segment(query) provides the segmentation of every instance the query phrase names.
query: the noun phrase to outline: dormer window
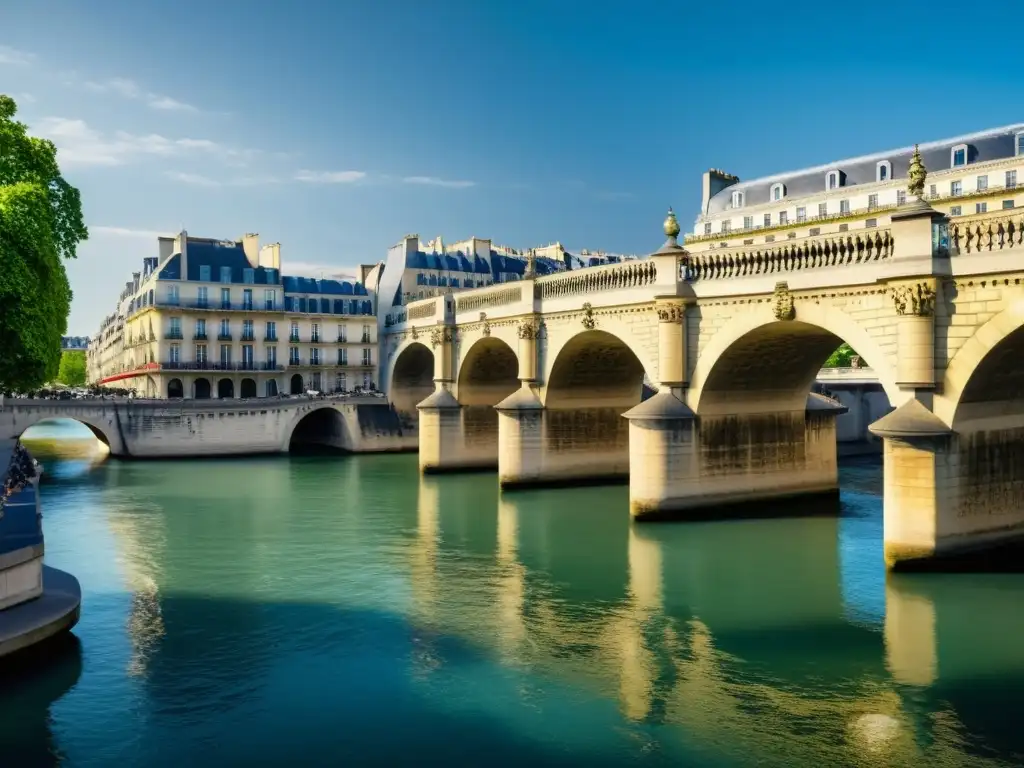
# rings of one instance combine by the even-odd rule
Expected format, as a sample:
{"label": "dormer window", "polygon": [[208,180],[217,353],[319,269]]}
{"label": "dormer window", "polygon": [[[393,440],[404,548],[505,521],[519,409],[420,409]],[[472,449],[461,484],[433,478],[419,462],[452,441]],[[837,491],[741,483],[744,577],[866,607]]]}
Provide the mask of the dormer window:
{"label": "dormer window", "polygon": [[829,191],[837,189],[842,185],[842,173],[838,170],[829,170],[826,175],[826,190]]}
{"label": "dormer window", "polygon": [[743,207],[744,203],[744,193],[741,191],[733,191],[731,194],[731,202],[732,208],[739,208]]}
{"label": "dormer window", "polygon": [[776,183],[771,186],[770,191],[770,201],[774,202],[781,201],[785,196],[786,192],[784,183]]}
{"label": "dormer window", "polygon": [[951,168],[961,167],[966,165],[968,162],[968,146],[965,144],[961,144],[953,147],[951,150]]}
{"label": "dormer window", "polygon": [[1024,156],[1024,131],[1018,132],[1015,136],[1015,152],[1016,156]]}
{"label": "dormer window", "polygon": [[892,174],[891,161],[884,160],[877,163],[876,168],[876,182],[886,182],[892,178]]}

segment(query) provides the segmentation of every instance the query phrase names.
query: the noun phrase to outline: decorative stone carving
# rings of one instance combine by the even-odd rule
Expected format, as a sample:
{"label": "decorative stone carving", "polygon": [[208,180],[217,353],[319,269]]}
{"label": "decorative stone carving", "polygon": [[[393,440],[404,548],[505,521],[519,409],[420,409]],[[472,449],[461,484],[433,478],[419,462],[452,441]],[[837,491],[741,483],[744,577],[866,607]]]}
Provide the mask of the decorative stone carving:
{"label": "decorative stone carving", "polygon": [[519,324],[517,331],[518,337],[521,339],[530,339],[530,340],[538,338],[539,332],[538,326],[532,321],[524,321]]}
{"label": "decorative stone carving", "polygon": [[678,324],[682,323],[684,315],[684,306],[677,304],[665,304],[661,305],[657,305],[656,310],[660,322],[673,323]]}
{"label": "decorative stone carving", "polygon": [[485,312],[481,312],[479,316],[480,321],[482,325],[482,333],[484,337],[489,337],[491,333],[491,329]]}
{"label": "decorative stone carving", "polygon": [[411,337],[413,341],[417,340],[419,335],[417,329],[414,325],[411,330]]}
{"label": "decorative stone carving", "polygon": [[452,327],[442,326],[435,326],[431,332],[431,343],[432,347],[437,347],[444,343],[450,343],[454,341],[454,335]]}
{"label": "decorative stone carving", "polygon": [[780,321],[785,321],[792,320],[795,316],[795,306],[793,298],[788,288],[788,283],[784,281],[776,283],[772,299],[772,308],[775,318]]}
{"label": "decorative stone carving", "polygon": [[910,161],[908,176],[908,194],[912,197],[920,199],[923,194],[927,172],[922,160],[917,143],[915,145],[914,152]]}
{"label": "decorative stone carving", "polygon": [[582,307],[583,311],[582,324],[586,330],[593,330],[596,326],[596,320],[594,316],[592,305],[588,302],[585,302]]}
{"label": "decorative stone carving", "polygon": [[925,283],[899,285],[891,289],[895,308],[897,315],[913,315],[923,317],[928,317],[934,314],[936,296],[933,287]]}
{"label": "decorative stone carving", "polygon": [[532,251],[526,256],[526,266],[524,272],[523,279],[533,279],[537,277],[536,264],[536,258]]}

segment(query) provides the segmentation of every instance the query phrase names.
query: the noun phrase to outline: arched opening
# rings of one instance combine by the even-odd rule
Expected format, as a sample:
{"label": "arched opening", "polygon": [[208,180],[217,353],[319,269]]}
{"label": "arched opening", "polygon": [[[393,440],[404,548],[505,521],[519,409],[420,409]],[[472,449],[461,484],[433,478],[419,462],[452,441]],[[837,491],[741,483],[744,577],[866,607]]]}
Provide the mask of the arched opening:
{"label": "arched opening", "polygon": [[290,393],[293,395],[298,395],[304,393],[303,379],[300,374],[296,373],[291,376],[290,383]]}
{"label": "arched opening", "polygon": [[228,378],[224,378],[218,381],[218,399],[230,399],[234,397],[234,384],[232,380]]}
{"label": "arched opening", "polygon": [[413,343],[401,352],[395,362],[390,382],[391,392],[391,399],[404,429],[415,429],[418,423],[418,412],[415,406],[434,392],[434,356],[432,351],[421,343]]}
{"label": "arched opening", "polygon": [[518,359],[514,351],[505,342],[493,337],[484,337],[473,344],[466,354],[460,366],[457,391],[458,399],[462,406],[461,412],[464,438],[467,447],[490,451],[497,457],[497,437],[498,414],[494,406],[521,387],[518,377]]}
{"label": "arched opening", "polygon": [[205,378],[197,378],[193,385],[193,395],[194,399],[210,399],[211,395],[211,384],[209,380]]}
{"label": "arched opening", "polygon": [[1024,365],[1020,364],[1024,357],[1024,325],[1007,335],[988,350],[978,362],[963,388],[953,416],[953,428],[958,429],[980,419],[998,417],[1003,419],[1016,417],[1019,421],[1024,422]]}
{"label": "arched opening", "polygon": [[625,343],[610,333],[594,330],[576,335],[559,351],[551,370],[545,395],[544,430],[546,460],[549,465],[558,465],[560,474],[565,477],[577,476],[612,481],[627,479],[629,472],[629,439],[628,422],[621,417],[623,413],[641,402],[645,395],[645,370],[643,364]]}
{"label": "arched opening", "polygon": [[257,398],[257,386],[255,380],[251,378],[243,378],[240,384],[240,398]]}
{"label": "arched opening", "polygon": [[167,397],[173,399],[179,399],[184,397],[184,389],[182,381],[177,378],[169,380],[167,387]]}
{"label": "arched opening", "polygon": [[265,387],[266,397],[276,397],[278,394],[278,384],[276,379],[270,379],[265,382]]}
{"label": "arched opening", "polygon": [[[36,459],[50,458],[71,459],[74,465],[61,465],[59,471],[74,474],[109,453],[110,441],[101,429],[91,424],[71,418],[42,419],[24,430],[19,439]],[[74,462],[79,459],[87,463],[80,465]]]}
{"label": "arched opening", "polygon": [[350,451],[352,447],[342,414],[332,406],[313,410],[302,417],[293,429],[289,443],[289,451],[296,453],[332,453]]}

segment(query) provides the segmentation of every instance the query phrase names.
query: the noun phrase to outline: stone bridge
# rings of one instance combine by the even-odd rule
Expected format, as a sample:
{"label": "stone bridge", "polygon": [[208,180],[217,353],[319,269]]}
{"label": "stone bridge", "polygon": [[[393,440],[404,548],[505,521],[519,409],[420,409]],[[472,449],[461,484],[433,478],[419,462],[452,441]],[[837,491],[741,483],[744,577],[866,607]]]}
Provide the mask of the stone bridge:
{"label": "stone bridge", "polygon": [[1024,367],[1016,363],[1024,349],[1024,213],[949,220],[918,199],[895,213],[883,227],[771,244],[688,252],[677,243],[678,225],[672,215],[664,222],[668,241],[646,260],[590,268],[424,299],[399,308],[387,319],[382,373],[389,397],[407,424],[417,419],[422,472],[496,468],[502,488],[597,481],[628,476],[633,517],[718,517],[733,505],[771,501],[789,508],[796,497],[838,493],[835,418],[846,409],[833,400],[810,392],[822,363],[843,340],[866,361],[894,409],[870,427],[885,446],[885,554],[890,567],[927,565],[936,558],[981,548],[1024,532]]}
{"label": "stone bridge", "polygon": [[0,399],[0,440],[13,439],[38,422],[60,419],[72,419],[88,427],[99,440],[109,447],[111,455],[126,458],[159,458],[243,455],[286,452],[293,446],[322,447],[354,452],[405,450],[416,446],[409,434],[403,432],[393,409],[381,399],[352,397],[316,399],[303,397],[283,399],[160,400],[98,399],[68,400],[26,399]]}

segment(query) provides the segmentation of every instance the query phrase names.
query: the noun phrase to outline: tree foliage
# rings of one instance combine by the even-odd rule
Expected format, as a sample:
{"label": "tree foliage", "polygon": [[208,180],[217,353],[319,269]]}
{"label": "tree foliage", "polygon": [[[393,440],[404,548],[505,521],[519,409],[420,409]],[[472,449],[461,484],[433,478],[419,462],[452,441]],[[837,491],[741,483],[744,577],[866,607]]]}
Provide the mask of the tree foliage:
{"label": "tree foliage", "polygon": [[79,191],[64,180],[58,166],[55,146],[49,141],[29,136],[26,125],[15,120],[16,104],[9,96],[0,94],[0,390],[31,390],[57,375],[61,356],[60,340],[65,331],[72,296],[62,259],[75,257],[77,245],[89,236],[83,220]]}
{"label": "tree foliage", "polygon": [[86,355],[84,351],[76,350],[64,350],[61,355],[57,379],[61,383],[70,387],[82,387],[86,382]]}
{"label": "tree foliage", "polygon": [[825,363],[823,367],[827,368],[850,367],[851,359],[856,353],[848,344],[844,342],[830,356]]}

